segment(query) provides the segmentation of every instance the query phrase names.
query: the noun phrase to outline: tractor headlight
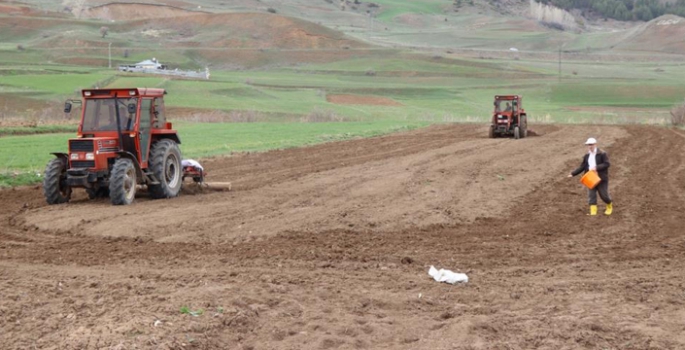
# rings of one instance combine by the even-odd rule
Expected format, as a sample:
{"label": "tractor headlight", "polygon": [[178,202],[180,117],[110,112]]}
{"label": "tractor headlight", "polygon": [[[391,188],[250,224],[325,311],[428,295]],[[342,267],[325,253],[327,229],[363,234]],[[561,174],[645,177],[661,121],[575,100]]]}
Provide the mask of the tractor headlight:
{"label": "tractor headlight", "polygon": [[73,153],[70,155],[70,159],[73,160],[78,160],[79,157],[77,153]]}
{"label": "tractor headlight", "polygon": [[94,154],[91,152],[87,153],[86,154],[86,160],[94,160]]}

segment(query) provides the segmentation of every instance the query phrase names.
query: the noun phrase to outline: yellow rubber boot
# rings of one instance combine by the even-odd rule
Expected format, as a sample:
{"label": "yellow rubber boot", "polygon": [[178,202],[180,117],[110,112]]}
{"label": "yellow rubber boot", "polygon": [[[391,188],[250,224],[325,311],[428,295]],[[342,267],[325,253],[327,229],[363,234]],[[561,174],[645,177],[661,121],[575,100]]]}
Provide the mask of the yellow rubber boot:
{"label": "yellow rubber boot", "polygon": [[597,215],[598,208],[597,205],[590,205],[590,214],[588,215],[595,216]]}
{"label": "yellow rubber boot", "polygon": [[613,203],[610,203],[606,205],[606,209],[604,214],[607,215],[611,215],[613,211]]}

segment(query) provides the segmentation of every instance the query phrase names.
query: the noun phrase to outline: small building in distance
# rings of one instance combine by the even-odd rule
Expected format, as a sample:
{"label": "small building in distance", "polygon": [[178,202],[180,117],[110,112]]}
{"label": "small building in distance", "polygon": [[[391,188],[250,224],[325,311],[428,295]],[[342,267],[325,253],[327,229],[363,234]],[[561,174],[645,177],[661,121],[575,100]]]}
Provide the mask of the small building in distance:
{"label": "small building in distance", "polygon": [[160,64],[156,58],[151,58],[153,59],[143,61],[132,65],[121,65],[119,66],[119,70],[123,71],[127,71],[127,69],[167,69],[167,65]]}
{"label": "small building in distance", "polygon": [[162,64],[155,58],[143,61],[132,65],[119,65],[118,70],[122,72],[144,73],[149,74],[155,74],[170,75],[184,77],[204,79],[208,80],[210,75],[208,67],[203,71],[186,71],[177,69],[171,70],[168,69],[167,65]]}

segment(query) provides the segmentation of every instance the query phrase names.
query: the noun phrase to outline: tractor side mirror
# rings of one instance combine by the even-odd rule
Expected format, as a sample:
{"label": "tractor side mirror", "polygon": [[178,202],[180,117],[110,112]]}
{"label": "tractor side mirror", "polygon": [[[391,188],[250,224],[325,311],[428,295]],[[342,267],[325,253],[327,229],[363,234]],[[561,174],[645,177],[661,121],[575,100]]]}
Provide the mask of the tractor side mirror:
{"label": "tractor side mirror", "polygon": [[128,111],[128,113],[131,114],[135,114],[136,112],[136,104],[132,103],[131,103],[127,105]]}
{"label": "tractor side mirror", "polygon": [[65,102],[64,111],[64,113],[70,113],[72,108],[72,104],[69,102]]}
{"label": "tractor side mirror", "polygon": [[518,101],[516,100],[514,100],[513,103],[514,106],[517,106],[518,105]]}

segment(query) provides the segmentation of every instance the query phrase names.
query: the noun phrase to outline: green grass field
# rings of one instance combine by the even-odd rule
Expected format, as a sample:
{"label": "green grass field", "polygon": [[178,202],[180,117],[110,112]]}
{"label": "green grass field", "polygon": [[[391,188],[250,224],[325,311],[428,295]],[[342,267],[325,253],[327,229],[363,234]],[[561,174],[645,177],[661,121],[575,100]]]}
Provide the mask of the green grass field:
{"label": "green grass field", "polygon": [[77,129],[77,125],[39,125],[35,127],[25,127],[21,126],[15,127],[0,127],[0,137],[4,136],[15,135],[27,135],[42,134],[65,133],[76,133]]}

